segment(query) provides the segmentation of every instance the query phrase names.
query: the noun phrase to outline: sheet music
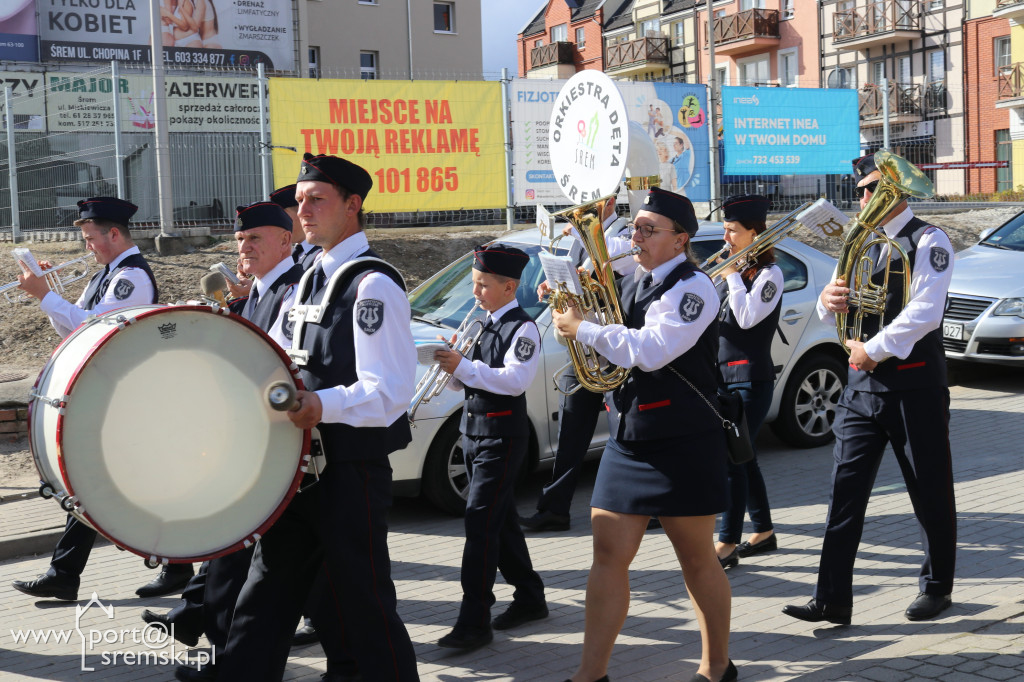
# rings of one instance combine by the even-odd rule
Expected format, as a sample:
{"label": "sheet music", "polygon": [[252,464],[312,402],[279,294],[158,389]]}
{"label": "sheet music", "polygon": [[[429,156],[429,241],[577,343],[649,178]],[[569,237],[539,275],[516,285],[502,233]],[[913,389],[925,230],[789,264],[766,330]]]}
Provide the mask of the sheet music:
{"label": "sheet music", "polygon": [[36,259],[29,249],[22,247],[12,248],[12,255],[16,261],[23,264],[34,276],[41,277],[43,273]]}
{"label": "sheet music", "polygon": [[451,349],[448,344],[439,341],[434,343],[420,343],[416,345],[417,361],[420,365],[430,366],[438,363],[433,357],[437,351]]}
{"label": "sheet music", "polygon": [[806,227],[821,237],[826,238],[837,238],[842,236],[843,229],[848,221],[847,216],[839,209],[825,198],[820,198],[804,211],[797,215],[797,220]]}
{"label": "sheet music", "polygon": [[569,292],[578,296],[583,294],[578,272],[575,267],[574,262],[570,257],[553,255],[542,250],[539,255],[542,266],[547,280],[552,289],[557,289],[559,284],[564,284]]}

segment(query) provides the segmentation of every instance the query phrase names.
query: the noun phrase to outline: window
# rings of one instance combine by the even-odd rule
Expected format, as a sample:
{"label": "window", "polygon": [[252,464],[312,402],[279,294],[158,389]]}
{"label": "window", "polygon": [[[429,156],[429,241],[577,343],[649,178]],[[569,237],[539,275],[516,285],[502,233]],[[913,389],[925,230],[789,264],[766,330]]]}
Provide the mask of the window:
{"label": "window", "polygon": [[740,0],[740,11],[745,11],[753,9],[765,9],[765,0]]}
{"label": "window", "polygon": [[794,0],[781,0],[781,7],[780,20],[792,19],[795,15]]}
{"label": "window", "polygon": [[895,75],[897,83],[903,86],[907,86],[911,85],[911,62],[910,57],[898,57],[896,60],[896,75]]}
{"label": "window", "polygon": [[767,84],[770,78],[769,73],[769,60],[766,56],[746,61],[742,61],[738,63],[739,76],[741,85],[747,86],[761,84]]}
{"label": "window", "polygon": [[778,79],[781,86],[786,87],[796,87],[798,83],[798,54],[796,49],[784,51],[778,52]]}
{"label": "window", "polygon": [[451,33],[455,31],[454,10],[454,4],[447,2],[434,2],[434,31]]}
{"label": "window", "polygon": [[731,85],[729,81],[728,72],[728,65],[724,66],[720,66],[716,67],[716,76],[719,87]]}
{"label": "window", "polygon": [[534,42],[534,48],[538,48],[543,47],[544,43],[543,39],[539,39]]}
{"label": "window", "polygon": [[586,41],[585,38],[585,29],[581,27],[575,29],[575,41],[578,48],[581,49],[585,48]]}
{"label": "window", "polygon": [[1012,175],[1012,142],[1009,129],[995,130],[996,156],[996,160],[1009,162],[1007,168],[996,168],[996,191],[1003,191],[1013,189]]}
{"label": "window", "polygon": [[378,73],[377,69],[378,61],[378,53],[374,51],[360,51],[360,77],[365,80],[373,80],[378,79]]}
{"label": "window", "polygon": [[884,61],[871,62],[871,73],[872,81],[875,85],[880,86],[885,78],[885,66]]}
{"label": "window", "polygon": [[944,0],[930,0],[928,4],[928,9],[933,11],[942,9],[944,5]]}
{"label": "window", "polygon": [[945,65],[944,54],[942,50],[936,50],[928,53],[928,78],[929,82],[943,81],[945,77]]}
{"label": "window", "polygon": [[1012,63],[1011,58],[1011,38],[1008,36],[994,38],[994,48],[993,52],[995,61],[996,76],[1008,70]]}
{"label": "window", "polygon": [[642,22],[641,26],[640,37],[658,37],[660,34],[660,18]]}
{"label": "window", "polygon": [[837,4],[837,12],[848,12],[854,9],[854,0],[840,0]]}
{"label": "window", "polygon": [[674,46],[683,46],[685,42],[685,24],[681,21],[672,23],[672,37]]}
{"label": "window", "polygon": [[320,62],[320,48],[317,46],[310,46],[308,50],[308,60],[309,78],[320,79],[320,70],[319,66]]}
{"label": "window", "polygon": [[856,88],[856,81],[853,67],[839,67],[832,70],[827,77],[826,87],[834,89],[839,88]]}
{"label": "window", "polygon": [[564,42],[568,41],[567,24],[562,24],[554,26],[550,29],[551,37],[551,42]]}
{"label": "window", "polygon": [[378,0],[358,0],[359,4],[376,5],[378,4]]}

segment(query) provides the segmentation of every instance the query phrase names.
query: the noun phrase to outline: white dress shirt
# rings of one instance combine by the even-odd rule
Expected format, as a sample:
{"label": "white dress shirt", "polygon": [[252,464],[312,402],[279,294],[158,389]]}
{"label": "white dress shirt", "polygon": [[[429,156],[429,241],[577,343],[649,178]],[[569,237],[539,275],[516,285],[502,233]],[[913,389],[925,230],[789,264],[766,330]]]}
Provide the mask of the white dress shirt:
{"label": "white dress shirt", "polygon": [[[865,342],[864,350],[873,361],[880,362],[890,357],[907,358],[914,345],[928,333],[941,325],[947,293],[953,270],[953,247],[946,233],[939,228],[933,226],[925,231],[918,244],[915,266],[911,274],[909,303],[881,332]],[[885,234],[892,238],[902,230],[914,215],[909,207],[884,225]],[[932,248],[946,251],[946,268],[940,272],[934,269],[931,259]],[[824,307],[819,296],[817,303],[817,312],[821,320],[835,319],[833,313]],[[883,247],[883,259],[887,255]],[[834,270],[832,281],[837,277]]]}
{"label": "white dress shirt", "polygon": [[[379,329],[371,335],[361,330],[354,314],[352,319],[357,379],[352,385],[330,387],[316,391],[323,405],[322,423],[343,423],[358,427],[387,427],[407,411],[415,389],[416,352],[410,326],[411,312],[406,293],[387,275],[373,272],[364,277],[358,287],[355,305],[364,300],[374,299],[383,303],[384,319]],[[346,239],[324,254],[321,260],[326,277],[330,278],[342,265],[354,259],[369,247],[364,232],[359,232]]]}
{"label": "white dress shirt", "polygon": [[[495,394],[517,396],[524,393],[533,380],[539,368],[541,342],[536,324],[524,322],[516,332],[503,359],[503,367],[492,368],[482,361],[463,358],[453,373],[453,379],[448,386],[453,390],[461,390],[466,386],[487,391]],[[534,342],[534,352],[528,360],[520,361],[515,352],[520,337],[526,337]],[[507,312],[519,306],[518,301],[514,299],[507,304],[489,315],[488,319],[496,324]]]}
{"label": "white dress shirt", "polygon": [[[644,371],[651,371],[661,368],[693,347],[719,314],[718,296],[710,277],[698,271],[693,277],[676,283],[648,307],[644,326],[637,330],[621,325],[600,325],[584,321],[577,330],[577,340],[581,343],[594,347],[597,352],[616,365],[629,368],[637,367]],[[652,286],[656,286],[676,267],[687,259],[685,252],[650,271],[653,277]],[[682,299],[688,293],[695,295],[702,306],[695,318],[688,322],[683,320],[680,310]],[[634,276],[638,281],[648,273],[642,266],[637,268]]]}
{"label": "white dress shirt", "polygon": [[[737,273],[730,274],[726,279],[729,290],[728,298],[729,306],[740,328],[745,329],[750,329],[763,320],[780,304],[784,283],[783,276],[780,268],[776,266],[761,269],[753,282],[748,293],[741,274]],[[769,282],[776,288],[768,301],[763,300],[762,293]]]}
{"label": "white dress shirt", "polygon": [[[130,267],[121,270],[110,280],[104,295],[92,310],[84,310],[86,289],[74,304],[52,291],[46,294],[40,302],[40,308],[49,317],[51,324],[61,337],[66,337],[90,316],[104,314],[113,310],[130,306],[151,304],[153,300],[153,285],[148,275],[143,269]],[[132,246],[117,256],[109,265],[108,270],[112,272],[124,258],[141,252],[137,246]],[[129,281],[133,288],[124,299],[117,299],[118,284],[123,280]]]}

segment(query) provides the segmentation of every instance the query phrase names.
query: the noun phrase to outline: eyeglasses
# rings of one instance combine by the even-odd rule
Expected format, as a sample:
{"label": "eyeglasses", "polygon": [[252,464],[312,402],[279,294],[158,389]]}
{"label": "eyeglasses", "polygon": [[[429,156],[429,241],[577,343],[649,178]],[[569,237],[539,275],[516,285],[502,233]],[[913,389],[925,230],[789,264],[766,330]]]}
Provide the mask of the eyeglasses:
{"label": "eyeglasses", "polygon": [[638,232],[646,239],[653,237],[655,231],[660,231],[675,232],[675,230],[670,228],[659,228],[652,225],[637,225],[633,222],[628,225],[630,237],[632,237]]}
{"label": "eyeglasses", "polygon": [[866,185],[855,187],[856,198],[860,199],[863,198],[866,192],[874,193],[880,181],[876,180]]}

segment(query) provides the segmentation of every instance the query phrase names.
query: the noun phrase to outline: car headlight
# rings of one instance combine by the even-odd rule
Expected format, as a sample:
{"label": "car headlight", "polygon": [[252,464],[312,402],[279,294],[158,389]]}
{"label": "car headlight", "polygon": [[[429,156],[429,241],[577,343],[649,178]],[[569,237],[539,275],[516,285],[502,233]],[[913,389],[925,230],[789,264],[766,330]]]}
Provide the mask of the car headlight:
{"label": "car headlight", "polygon": [[998,316],[1016,316],[1024,318],[1024,298],[1010,298],[1003,300],[997,305],[992,314]]}

